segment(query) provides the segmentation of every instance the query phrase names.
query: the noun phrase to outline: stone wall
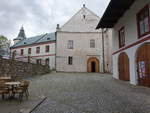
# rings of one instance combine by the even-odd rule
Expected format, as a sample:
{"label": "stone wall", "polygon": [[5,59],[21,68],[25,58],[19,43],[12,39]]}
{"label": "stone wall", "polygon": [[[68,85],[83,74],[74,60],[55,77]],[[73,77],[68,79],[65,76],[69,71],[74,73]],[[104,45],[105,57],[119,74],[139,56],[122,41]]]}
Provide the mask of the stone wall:
{"label": "stone wall", "polygon": [[45,74],[50,72],[49,66],[45,66],[38,64],[33,64],[25,62],[24,62],[13,60],[6,59],[0,58],[0,76],[20,76],[24,77],[28,76],[39,75]]}

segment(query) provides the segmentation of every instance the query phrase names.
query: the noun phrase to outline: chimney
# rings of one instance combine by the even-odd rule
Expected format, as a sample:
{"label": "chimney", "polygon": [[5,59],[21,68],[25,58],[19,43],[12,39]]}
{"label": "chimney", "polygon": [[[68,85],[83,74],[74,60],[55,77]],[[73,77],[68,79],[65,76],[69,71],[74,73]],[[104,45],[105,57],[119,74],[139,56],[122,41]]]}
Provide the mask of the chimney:
{"label": "chimney", "polygon": [[58,23],[56,29],[58,30],[59,29],[59,25]]}

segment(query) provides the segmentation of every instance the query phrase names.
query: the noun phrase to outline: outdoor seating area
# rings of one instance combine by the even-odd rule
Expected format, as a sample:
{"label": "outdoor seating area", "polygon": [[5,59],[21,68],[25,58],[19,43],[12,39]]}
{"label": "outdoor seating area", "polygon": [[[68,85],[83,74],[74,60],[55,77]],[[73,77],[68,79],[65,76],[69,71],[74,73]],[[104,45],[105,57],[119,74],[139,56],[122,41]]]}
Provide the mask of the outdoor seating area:
{"label": "outdoor seating area", "polygon": [[13,77],[0,77],[0,94],[2,98],[2,100],[13,100],[11,99],[19,100],[20,102],[22,101],[24,96],[27,98],[25,99],[28,99],[29,93],[28,89],[30,82],[26,80],[20,79]]}

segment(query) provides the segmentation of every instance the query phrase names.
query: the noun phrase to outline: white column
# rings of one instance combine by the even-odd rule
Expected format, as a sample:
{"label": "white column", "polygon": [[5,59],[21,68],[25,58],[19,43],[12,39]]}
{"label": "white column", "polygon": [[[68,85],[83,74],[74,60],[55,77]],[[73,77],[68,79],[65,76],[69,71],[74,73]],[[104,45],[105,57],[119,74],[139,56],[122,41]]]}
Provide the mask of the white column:
{"label": "white column", "polygon": [[130,65],[130,83],[134,85],[137,85],[138,81],[136,80],[138,80],[137,73],[136,58],[135,56],[136,52],[136,49],[134,48],[132,48],[128,50],[128,54]]}

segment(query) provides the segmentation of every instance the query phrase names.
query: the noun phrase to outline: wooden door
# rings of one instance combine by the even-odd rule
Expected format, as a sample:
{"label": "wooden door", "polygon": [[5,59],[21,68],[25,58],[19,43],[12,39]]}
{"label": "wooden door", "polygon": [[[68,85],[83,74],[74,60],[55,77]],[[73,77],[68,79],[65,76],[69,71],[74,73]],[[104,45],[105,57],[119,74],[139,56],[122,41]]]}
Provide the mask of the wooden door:
{"label": "wooden door", "polygon": [[126,53],[121,53],[119,56],[119,62],[118,66],[119,70],[119,78],[120,80],[129,81],[130,79],[130,73],[129,69],[130,71],[129,64],[129,59]]}
{"label": "wooden door", "polygon": [[144,45],[139,48],[137,52],[137,65],[138,79],[139,85],[143,86],[150,87],[150,43],[148,43]]}

